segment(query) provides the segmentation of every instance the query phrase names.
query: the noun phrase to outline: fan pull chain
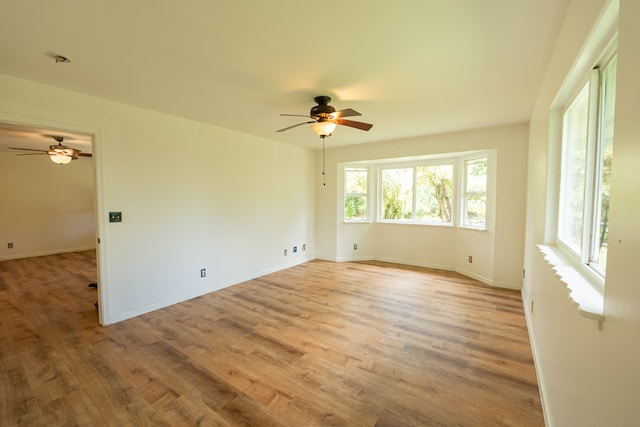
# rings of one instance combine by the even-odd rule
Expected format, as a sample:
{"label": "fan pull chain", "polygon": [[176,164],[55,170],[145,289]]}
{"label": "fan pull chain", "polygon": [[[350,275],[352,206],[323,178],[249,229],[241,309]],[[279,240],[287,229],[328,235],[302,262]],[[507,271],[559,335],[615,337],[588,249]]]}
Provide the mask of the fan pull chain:
{"label": "fan pull chain", "polygon": [[326,186],[325,164],[325,135],[321,136],[321,137],[323,145],[322,150],[323,148],[323,165],[322,169],[323,181],[323,186]]}

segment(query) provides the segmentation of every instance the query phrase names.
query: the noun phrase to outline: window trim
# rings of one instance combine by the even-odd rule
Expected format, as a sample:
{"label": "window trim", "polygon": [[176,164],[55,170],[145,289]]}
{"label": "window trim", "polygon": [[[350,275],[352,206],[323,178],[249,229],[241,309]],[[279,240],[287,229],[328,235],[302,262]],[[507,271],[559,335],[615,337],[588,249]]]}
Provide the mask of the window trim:
{"label": "window trim", "polygon": [[585,175],[583,209],[582,207],[583,219],[580,247],[580,253],[578,253],[560,238],[560,218],[562,206],[565,150],[564,129],[560,141],[560,171],[556,228],[554,239],[556,244],[569,258],[574,260],[574,265],[599,292],[603,294],[606,275],[606,271],[592,261],[595,241],[594,229],[598,226],[595,220],[598,215],[597,211],[600,207],[595,205],[600,197],[595,194],[599,186],[598,182],[600,166],[598,161],[603,144],[602,125],[602,72],[617,54],[615,38],[599,58],[596,64],[576,86],[574,92],[560,111],[561,116],[560,121],[562,130],[564,127],[564,115],[587,84],[589,85],[588,117],[585,162]]}
{"label": "window trim", "polygon": [[[475,156],[469,156],[459,159],[460,163],[460,174],[461,187],[459,201],[460,199],[459,220],[459,227],[474,230],[486,230],[487,226],[489,211],[489,201],[490,157],[488,153],[483,153]],[[485,189],[484,193],[485,197],[485,210],[486,208],[484,223],[482,226],[476,226],[466,223],[467,213],[467,196],[471,194],[480,194],[480,192],[467,192],[468,183],[467,164],[473,161],[484,159],[487,165],[487,171]]]}
{"label": "window trim", "polygon": [[[570,298],[576,305],[578,313],[585,317],[598,320],[600,325],[604,318],[604,278],[596,278],[592,270],[574,260],[569,259],[569,253],[559,246],[557,242],[560,184],[560,178],[562,143],[562,108],[568,101],[570,96],[595,64],[608,53],[616,50],[619,9],[619,2],[613,1],[608,4],[591,34],[584,44],[550,106],[549,125],[549,143],[547,177],[547,189],[544,236],[544,243],[537,245],[545,260],[556,273],[560,281],[570,289]],[[573,292],[580,287],[586,292]]]}
{"label": "window trim", "polygon": [[[431,159],[427,158],[421,161],[403,162],[394,162],[392,161],[378,165],[377,172],[377,187],[376,192],[377,196],[376,213],[375,221],[379,223],[388,224],[395,224],[428,225],[440,227],[452,227],[456,225],[456,208],[458,172],[458,159],[454,156]],[[417,195],[416,186],[416,182],[417,168],[422,167],[436,166],[451,165],[452,169],[451,198],[451,222],[425,221],[415,219],[416,215],[416,199]],[[384,199],[382,195],[382,175],[383,171],[393,169],[412,169],[413,181],[411,219],[384,219],[383,206]]]}
{"label": "window trim", "polygon": [[[350,165],[348,164],[343,166],[342,171],[342,178],[343,176],[342,185],[342,221],[345,223],[371,223],[371,177],[372,169],[370,166],[362,165]],[[367,189],[366,193],[350,193],[346,191],[346,184],[347,180],[346,177],[348,170],[354,170],[356,169],[365,170],[367,173]],[[366,206],[365,219],[347,219],[345,215],[345,201],[347,196],[357,196],[364,195],[366,199]]]}
{"label": "window trim", "polygon": [[554,245],[545,245],[537,244],[538,249],[543,256],[545,260],[555,272],[558,278],[570,291],[569,296],[573,302],[577,305],[578,312],[585,317],[600,321],[604,320],[604,295],[594,284],[595,277],[589,274],[581,274],[584,270],[577,268],[575,259],[571,259],[566,251]]}
{"label": "window trim", "polygon": [[[483,232],[493,228],[493,211],[496,207],[494,198],[497,174],[495,169],[497,165],[496,158],[497,154],[495,148],[428,154],[424,155],[400,158],[390,158],[339,163],[338,168],[337,192],[339,208],[337,219],[344,224],[361,224],[370,223],[404,225],[431,226],[456,228]],[[382,203],[381,170],[386,169],[396,169],[406,167],[414,168],[418,166],[430,166],[444,164],[453,164],[451,210],[452,223],[446,223],[426,221],[398,220],[384,220],[381,215]],[[463,178],[460,174],[465,161],[478,158],[487,158],[486,214],[485,226],[481,228],[461,225],[461,194]],[[345,220],[344,214],[345,186],[345,170],[351,168],[368,168],[368,192],[367,221],[359,221]]]}
{"label": "window trim", "polygon": [[[455,202],[457,198],[456,194],[457,172],[458,165],[456,157],[448,157],[440,159],[428,159],[421,161],[407,162],[390,162],[379,165],[377,169],[377,189],[376,222],[388,224],[404,224],[425,225],[451,227],[455,225]],[[416,214],[417,194],[416,187],[417,169],[420,167],[441,166],[444,165],[451,165],[452,169],[452,211],[451,222],[442,222],[416,219]],[[412,218],[395,220],[383,218],[383,204],[384,198],[382,192],[382,175],[384,170],[394,170],[397,169],[412,169],[413,180],[412,201]]]}

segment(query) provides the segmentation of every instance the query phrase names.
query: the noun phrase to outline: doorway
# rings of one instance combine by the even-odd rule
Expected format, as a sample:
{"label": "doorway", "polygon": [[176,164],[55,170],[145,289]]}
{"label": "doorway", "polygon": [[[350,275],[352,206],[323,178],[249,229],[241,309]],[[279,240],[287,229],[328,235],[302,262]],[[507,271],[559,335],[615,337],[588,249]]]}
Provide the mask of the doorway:
{"label": "doorway", "polygon": [[[3,202],[2,219],[0,223],[0,261],[13,259],[28,258],[65,253],[95,251],[95,279],[87,284],[98,283],[99,266],[96,176],[95,160],[93,156],[94,138],[90,133],[53,127],[0,122],[0,198]],[[96,310],[97,321],[101,323],[99,291],[95,293],[96,305],[90,308]],[[62,263],[55,267],[64,268],[66,264]]]}

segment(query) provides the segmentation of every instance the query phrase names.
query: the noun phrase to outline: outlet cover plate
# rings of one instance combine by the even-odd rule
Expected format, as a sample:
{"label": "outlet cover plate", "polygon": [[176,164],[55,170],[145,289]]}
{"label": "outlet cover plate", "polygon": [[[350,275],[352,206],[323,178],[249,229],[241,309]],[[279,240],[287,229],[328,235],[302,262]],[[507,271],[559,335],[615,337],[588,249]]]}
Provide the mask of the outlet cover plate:
{"label": "outlet cover plate", "polygon": [[122,212],[109,212],[109,222],[111,223],[118,222],[122,222]]}

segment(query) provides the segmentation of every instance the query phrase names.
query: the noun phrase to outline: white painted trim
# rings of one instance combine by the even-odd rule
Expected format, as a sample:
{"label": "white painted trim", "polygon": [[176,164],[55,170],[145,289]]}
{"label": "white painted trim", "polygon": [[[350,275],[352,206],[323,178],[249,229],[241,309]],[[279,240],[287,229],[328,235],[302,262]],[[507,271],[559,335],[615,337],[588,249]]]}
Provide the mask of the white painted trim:
{"label": "white painted trim", "polygon": [[468,271],[460,268],[456,268],[455,271],[461,274],[479,281],[490,286],[499,288],[515,290],[521,290],[521,284],[516,284],[505,282],[498,282],[491,279]]}
{"label": "white painted trim", "polygon": [[341,257],[336,259],[324,259],[322,260],[333,262],[347,262],[370,261],[378,261],[433,269],[439,270],[454,271],[463,275],[479,281],[493,287],[521,291],[521,284],[505,282],[498,282],[483,276],[452,266],[418,262],[408,260],[383,257]]}
{"label": "white painted trim", "polygon": [[339,259],[318,258],[312,259],[304,259],[297,262],[284,264],[274,268],[268,269],[243,277],[233,279],[221,284],[202,289],[198,291],[185,294],[142,307],[113,316],[106,314],[103,317],[103,325],[108,325],[141,315],[195,298],[213,292],[263,276],[317,259],[329,262],[343,262],[376,261],[385,262],[449,271],[455,271],[463,275],[474,279],[491,286],[503,288],[520,290],[520,285],[506,284],[497,284],[484,277],[456,269],[450,266],[423,263],[391,258],[379,258],[365,257],[349,258],[343,257]]}
{"label": "white painted trim", "polygon": [[65,253],[78,252],[90,250],[95,250],[97,246],[93,246],[89,247],[85,247],[75,248],[60,250],[54,250],[41,252],[21,254],[16,256],[12,256],[0,258],[0,261],[4,261],[8,260],[28,258],[53,255]]}
{"label": "white painted trim", "polygon": [[545,425],[550,426],[550,420],[548,410],[549,405],[547,404],[546,397],[545,388],[542,375],[541,374],[541,365],[538,364],[538,352],[536,346],[537,340],[534,339],[534,329],[532,326],[531,314],[528,309],[530,302],[526,299],[524,291],[521,295],[527,328],[529,336],[529,341],[531,346],[534,365],[540,397],[541,404]]}
{"label": "white painted trim", "polygon": [[368,261],[374,261],[377,259],[370,257],[363,256],[359,256],[357,257],[339,257],[334,260],[331,261],[336,262],[349,262]]}
{"label": "white painted trim", "polygon": [[226,288],[282,270],[311,261],[313,259],[304,259],[297,262],[289,263],[278,266],[274,268],[266,269],[247,276],[239,277],[214,286],[210,286],[197,291],[184,294],[171,298],[141,307],[115,315],[111,315],[107,313],[103,314],[102,323],[104,326],[122,321],[176,304]]}
{"label": "white painted trim", "polygon": [[455,268],[453,266],[436,264],[401,259],[382,257],[376,257],[375,260],[385,262],[414,266],[427,268],[441,270],[451,271],[455,271]]}
{"label": "white painted trim", "polygon": [[522,283],[513,283],[507,282],[495,281],[490,285],[495,287],[509,289],[521,291],[522,287]]}
{"label": "white painted trim", "polygon": [[[102,215],[104,198],[102,188],[103,178],[101,158],[101,129],[73,123],[54,121],[40,117],[31,117],[0,111],[0,122],[30,127],[41,128],[91,135],[92,142],[95,204],[94,208],[95,212],[95,238],[97,242],[101,239],[101,231],[105,229],[105,221]],[[109,301],[107,291],[109,284],[106,251],[101,250],[99,242],[92,249],[96,250],[97,281],[100,285],[98,289],[98,310],[99,324],[106,325],[103,313],[107,313]],[[72,251],[78,251],[86,249],[76,249]],[[62,253],[59,251],[54,253]]]}
{"label": "white painted trim", "polygon": [[604,296],[598,290],[596,286],[575,267],[573,262],[556,246],[544,245],[536,245],[543,256],[545,260],[555,272],[556,277],[570,290],[569,297],[576,307],[578,312],[585,317],[599,321],[604,321]]}

